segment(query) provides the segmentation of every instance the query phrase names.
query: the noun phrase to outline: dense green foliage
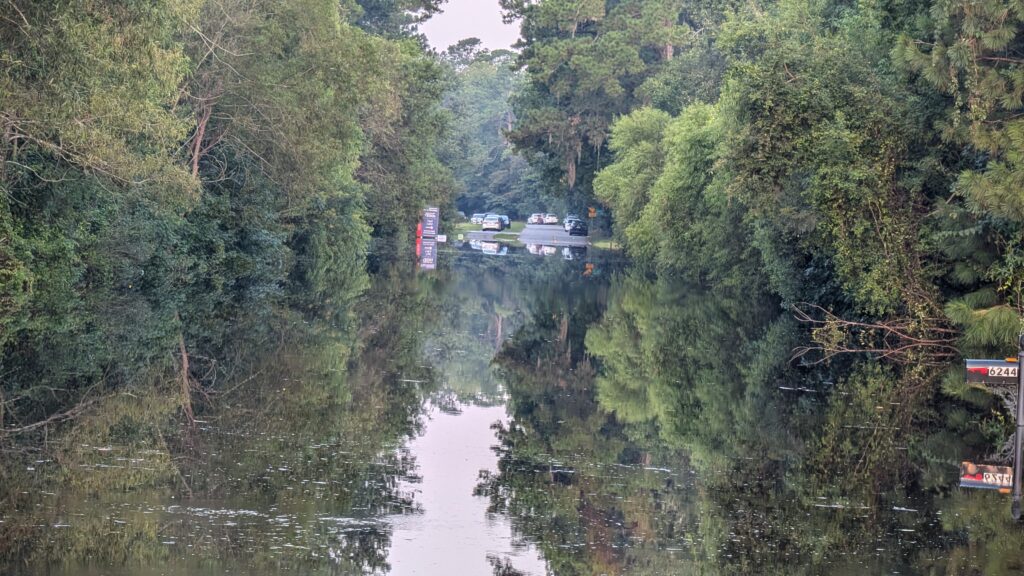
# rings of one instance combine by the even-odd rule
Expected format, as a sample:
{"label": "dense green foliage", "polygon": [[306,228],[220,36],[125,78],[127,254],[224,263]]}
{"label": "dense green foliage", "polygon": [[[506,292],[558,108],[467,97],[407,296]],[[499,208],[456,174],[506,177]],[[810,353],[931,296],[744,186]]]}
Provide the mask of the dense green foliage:
{"label": "dense green foliage", "polygon": [[1009,352],[1021,327],[1024,229],[1018,143],[1021,102],[1021,22],[1017,7],[996,0],[977,7],[963,3],[846,4],[827,0],[781,0],[743,5],[726,1],[698,4],[662,0],[506,2],[502,3],[510,19],[522,19],[520,67],[528,74],[525,87],[513,97],[516,120],[510,139],[549,180],[560,179],[574,197],[591,195],[611,209],[615,231],[637,263],[652,272],[720,286],[763,283],[786,304],[813,302],[850,319],[911,322],[910,336],[948,343],[947,327],[963,331],[962,351],[1000,355]]}
{"label": "dense green foliage", "polygon": [[[870,510],[910,486],[945,490],[961,457],[1005,457],[1006,421],[995,398],[963,384],[961,356],[999,357],[1013,352],[1024,315],[1019,121],[1023,80],[1020,7],[1002,2],[841,3],[828,0],[777,0],[757,3],[644,1],[505,0],[508,18],[522,20],[520,67],[528,79],[513,101],[516,120],[509,138],[549,182],[559,182],[571,203],[591,196],[611,210],[613,227],[638,269],[614,283],[606,315],[587,331],[586,345],[597,368],[593,385],[604,428],[685,454],[709,490],[699,500],[703,551],[720,563],[723,574],[779,570],[871,549],[871,531],[860,532],[842,512],[814,532],[798,526],[777,530],[818,498],[860,502]],[[546,542],[595,516],[588,495],[604,493],[587,474],[558,476],[539,454],[573,461],[551,433],[522,412],[523,429],[508,429],[503,474],[488,487],[512,514],[549,506],[560,511],[553,520],[524,519],[527,529]],[[565,573],[638,572],[643,564],[602,565],[611,554],[590,541],[590,552],[552,553]],[[609,440],[607,453],[595,446],[594,458],[636,463]],[[619,508],[599,514],[629,527],[628,499]],[[813,328],[805,331],[789,318],[773,319],[781,303]],[[892,361],[880,363],[840,355],[862,350]],[[543,386],[512,375],[530,396]],[[795,349],[805,362],[825,361],[819,368],[787,361]],[[666,510],[671,497],[657,492],[650,497]],[[993,567],[1016,561],[996,552]]]}
{"label": "dense green foliage", "polygon": [[[445,384],[441,408],[458,410],[458,402],[508,403],[511,420],[498,426],[500,463],[477,489],[560,574],[818,572],[822,562],[840,572],[1019,570],[1021,533],[995,520],[996,501],[950,492],[960,458],[1001,457],[1007,422],[996,399],[964,384],[958,356],[1008,354],[1020,330],[1024,301],[1024,71],[1021,6],[1001,0],[848,4],[836,1],[500,0],[508,18],[522,20],[521,52],[485,51],[470,39],[437,56],[427,53],[415,25],[440,9],[440,0],[177,0],[61,3],[54,0],[10,0],[0,10],[0,449],[0,503],[17,512],[0,524],[0,566],[49,561],[156,564],[168,558],[162,535],[255,569],[387,570],[388,531],[364,524],[342,535],[319,529],[324,516],[382,515],[416,506],[397,486],[414,468],[400,445],[419,431],[425,393]],[[423,204],[510,214],[588,206],[603,203],[635,269],[604,276],[599,256],[574,253],[539,263],[525,253],[454,263],[483,253],[451,248],[437,271],[416,277],[406,241]],[[108,541],[94,536],[109,527],[98,509],[122,502],[123,492],[159,501],[190,497],[286,511],[304,530],[294,550],[271,552],[271,517],[239,529],[241,544],[219,544],[226,526],[193,518],[164,525],[142,513]],[[60,511],[87,518],[72,529],[42,538]],[[315,547],[338,553],[332,565],[309,551]],[[868,350],[892,362],[838,355]],[[910,509],[933,514],[915,520],[892,513]],[[63,507],[42,504],[59,489]]]}
{"label": "dense green foliage", "polygon": [[618,115],[627,113],[644,102],[668,99],[667,105],[680,96],[665,75],[672,69],[675,52],[680,45],[693,41],[695,35],[679,21],[683,3],[675,0],[636,0],[624,2],[557,0],[538,2],[503,0],[506,17],[523,19],[520,64],[526,71],[529,81],[523,91],[513,98],[517,121],[510,137],[517,146],[533,155],[533,161],[551,174],[561,174],[562,185],[569,190],[580,188],[586,194],[607,142],[609,126]]}
{"label": "dense green foliage", "polygon": [[169,0],[115,3],[8,2],[0,11],[0,346],[0,428],[30,430],[39,422],[68,418],[100,392],[153,385],[145,376],[117,371],[117,366],[156,360],[174,365],[185,390],[180,401],[188,414],[195,366],[188,356],[209,353],[223,337],[215,322],[247,309],[289,308],[341,327],[348,321],[350,302],[368,286],[365,255],[370,238],[400,236],[411,230],[424,203],[447,203],[453,182],[436,151],[449,126],[441,106],[445,69],[413,36],[416,19],[437,11],[437,2],[235,1]]}

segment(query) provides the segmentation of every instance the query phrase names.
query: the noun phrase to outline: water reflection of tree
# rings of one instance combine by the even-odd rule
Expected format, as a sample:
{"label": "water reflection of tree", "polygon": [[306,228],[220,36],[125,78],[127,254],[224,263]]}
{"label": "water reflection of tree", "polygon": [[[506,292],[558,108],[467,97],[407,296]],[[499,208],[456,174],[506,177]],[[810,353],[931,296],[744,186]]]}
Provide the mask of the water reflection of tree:
{"label": "water reflection of tree", "polygon": [[[970,428],[936,418],[938,412],[966,411],[947,399],[937,398],[913,382],[927,380],[918,367],[897,368],[856,361],[809,370],[788,364],[789,352],[802,337],[789,319],[751,295],[633,278],[619,280],[602,324],[588,334],[588,349],[600,358],[603,371],[597,385],[600,404],[627,422],[655,426],[661,441],[690,455],[702,487],[699,492],[701,563],[737,572],[782,570],[794,563],[815,566],[824,561],[839,571],[871,557],[878,568],[906,567],[906,558],[915,547],[899,538],[909,522],[891,510],[903,506],[934,513],[928,494],[920,494],[922,485],[949,487],[953,463],[979,438],[966,433]],[[917,539],[940,541],[948,539],[934,527],[914,526]]]}
{"label": "water reflection of tree", "polygon": [[438,301],[437,321],[428,326],[425,356],[438,371],[446,386],[460,401],[480,405],[497,405],[504,402],[505,394],[500,380],[496,377],[492,360],[504,344],[525,322],[537,302],[546,298],[572,297],[572,290],[562,290],[566,278],[580,276],[583,263],[567,263],[559,259],[540,259],[513,253],[507,257],[488,257],[474,251],[464,250],[450,252],[448,267],[441,273],[449,275],[443,291],[433,294]]}
{"label": "water reflection of tree", "polygon": [[[997,574],[1009,573],[1020,552],[1002,554],[1001,547],[1020,540],[1022,533],[999,520],[997,529],[945,520],[955,509],[942,495],[955,479],[955,463],[983,438],[969,432],[970,408],[910,386],[922,373],[858,361],[811,368],[790,365],[790,352],[803,335],[775,306],[750,296],[625,276],[613,281],[605,313],[555,303],[534,308],[531,319],[503,349],[498,359],[511,395],[512,423],[499,431],[502,442],[498,474],[483,477],[478,491],[491,497],[492,509],[509,513],[524,536],[541,547],[552,571],[559,574],[744,573],[835,573],[921,572],[933,569],[967,573],[985,561]],[[997,530],[1008,530],[993,548],[983,543]],[[588,353],[577,352],[585,331]]]}
{"label": "water reflection of tree", "polygon": [[500,374],[509,391],[512,420],[508,427],[498,427],[501,446],[498,473],[482,477],[478,492],[489,497],[492,511],[510,514],[518,532],[541,548],[553,574],[621,573],[636,564],[636,549],[626,547],[636,533],[671,529],[659,523],[670,516],[658,513],[656,501],[675,481],[662,473],[643,469],[657,458],[632,444],[612,416],[599,410],[593,391],[595,372],[582,344],[588,326],[601,318],[606,286],[579,278],[562,278],[534,287],[529,321],[508,341],[496,358]]}
{"label": "water reflection of tree", "polygon": [[234,316],[212,315],[195,320],[204,332],[190,341],[199,379],[194,426],[180,420],[178,389],[173,383],[174,361],[115,366],[147,385],[99,395],[93,408],[80,415],[72,425],[51,430],[46,444],[24,442],[7,450],[0,471],[0,500],[5,510],[0,528],[0,573],[10,566],[63,566],[72,571],[84,563],[125,568],[169,565],[182,573],[198,573],[216,565],[243,566],[249,571],[276,571],[286,567],[305,573],[342,574],[386,570],[391,530],[376,519],[382,513],[409,511],[415,504],[400,488],[400,480],[412,476],[415,463],[401,447],[403,440],[417,434],[421,404],[436,380],[422,359],[423,327],[436,311],[424,284],[396,267],[381,271],[350,322],[338,322],[338,315],[306,315],[302,307],[255,307]]}
{"label": "water reflection of tree", "polygon": [[467,251],[450,252],[449,267],[445,271],[450,279],[443,292],[433,295],[437,299],[438,313],[434,322],[429,325],[424,355],[438,371],[446,388],[458,402],[480,405],[497,405],[503,402],[503,393],[491,367],[491,360],[507,335],[522,323],[524,300],[528,297],[521,287],[517,272],[522,263],[513,259],[484,258],[481,254]]}
{"label": "water reflection of tree", "polygon": [[636,277],[624,277],[615,283],[606,317],[587,336],[587,349],[602,360],[602,376],[596,381],[600,405],[626,423],[652,422],[668,445],[684,449],[710,469],[720,460],[731,462],[753,451],[771,460],[786,460],[795,443],[785,426],[786,412],[768,408],[778,390],[769,384],[781,380],[778,370],[793,340],[791,327],[785,322],[774,323],[778,308],[771,302],[748,293],[740,297],[696,287],[652,282]]}

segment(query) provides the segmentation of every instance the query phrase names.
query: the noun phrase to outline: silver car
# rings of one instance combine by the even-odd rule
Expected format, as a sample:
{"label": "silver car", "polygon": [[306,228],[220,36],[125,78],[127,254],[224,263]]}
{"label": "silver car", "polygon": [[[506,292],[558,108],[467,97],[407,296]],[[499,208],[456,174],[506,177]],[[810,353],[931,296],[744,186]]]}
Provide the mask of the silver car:
{"label": "silver car", "polygon": [[491,230],[500,231],[504,229],[504,223],[498,215],[487,215],[483,220],[481,224],[481,230]]}

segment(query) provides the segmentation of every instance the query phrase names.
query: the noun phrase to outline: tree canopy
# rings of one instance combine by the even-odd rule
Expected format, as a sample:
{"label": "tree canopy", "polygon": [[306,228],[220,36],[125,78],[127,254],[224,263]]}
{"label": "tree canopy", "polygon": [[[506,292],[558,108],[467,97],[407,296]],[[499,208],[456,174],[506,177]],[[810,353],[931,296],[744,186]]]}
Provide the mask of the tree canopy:
{"label": "tree canopy", "polygon": [[[0,428],[24,429],[74,410],[98,386],[112,390],[141,384],[129,375],[112,377],[113,358],[155,358],[173,348],[183,389],[182,404],[187,411],[192,379],[189,355],[218,340],[207,320],[229,317],[248,307],[284,307],[341,327],[347,324],[352,300],[368,287],[366,253],[371,237],[408,237],[424,204],[449,204],[453,187],[450,171],[441,163],[438,147],[450,129],[440,101],[447,87],[443,65],[415,38],[415,22],[437,11],[438,2],[339,3],[331,0],[255,0],[92,3],[82,5],[14,0],[5,5],[0,23],[0,293],[0,362],[37,366],[38,372],[16,370],[0,384]],[[124,342],[123,351],[94,345],[109,341]]]}

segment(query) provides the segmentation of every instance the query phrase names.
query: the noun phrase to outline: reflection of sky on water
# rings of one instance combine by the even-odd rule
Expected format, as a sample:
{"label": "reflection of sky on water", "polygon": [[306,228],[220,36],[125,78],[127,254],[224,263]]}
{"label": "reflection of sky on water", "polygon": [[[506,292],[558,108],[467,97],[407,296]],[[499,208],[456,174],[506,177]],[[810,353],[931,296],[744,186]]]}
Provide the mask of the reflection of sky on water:
{"label": "reflection of sky on water", "polygon": [[492,574],[489,557],[508,558],[516,569],[528,574],[545,574],[545,564],[535,547],[517,542],[512,533],[511,523],[506,517],[487,514],[487,498],[472,495],[480,470],[496,470],[497,457],[491,448],[497,442],[490,424],[505,419],[505,407],[462,406],[460,415],[434,411],[423,435],[410,443],[409,450],[416,457],[418,482],[404,486],[403,491],[413,491],[422,513],[390,517],[393,539],[387,558],[395,575],[421,575]]}

